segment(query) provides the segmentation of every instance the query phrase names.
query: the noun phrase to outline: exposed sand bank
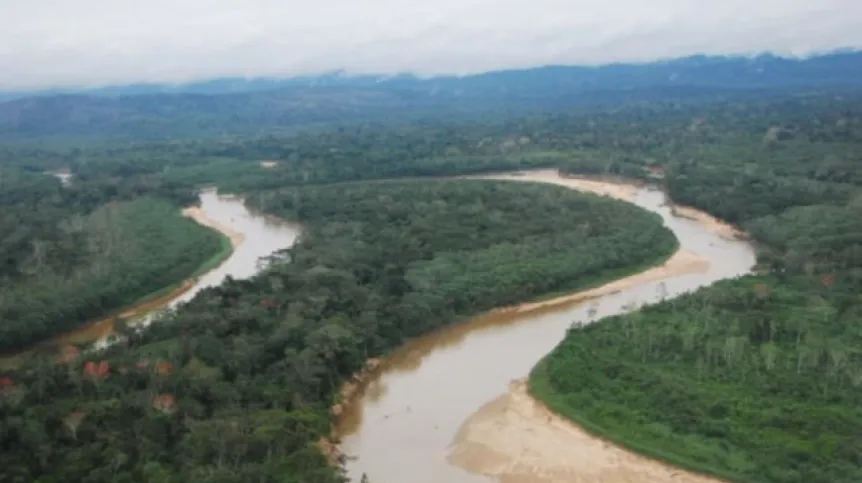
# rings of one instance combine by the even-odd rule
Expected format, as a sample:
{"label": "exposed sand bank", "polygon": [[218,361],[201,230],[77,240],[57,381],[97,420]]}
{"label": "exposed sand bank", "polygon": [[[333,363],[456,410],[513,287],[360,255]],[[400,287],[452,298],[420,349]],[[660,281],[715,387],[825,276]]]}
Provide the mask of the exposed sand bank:
{"label": "exposed sand bank", "polygon": [[556,169],[542,169],[522,172],[472,176],[470,178],[541,182],[563,186],[579,191],[592,193],[607,196],[629,202],[633,201],[638,188],[635,184],[629,183],[561,175]]}
{"label": "exposed sand bank", "polygon": [[191,206],[182,210],[183,215],[193,219],[199,224],[213,229],[219,231],[230,239],[232,247],[235,249],[244,241],[244,236],[243,234],[208,217],[202,209],[197,206]]}
{"label": "exposed sand bank", "polygon": [[[456,438],[450,462],[471,472],[500,478],[505,483],[599,482],[624,483],[682,482],[702,483],[719,481],[678,469],[614,446],[588,434],[568,420],[554,415],[527,394],[525,381],[513,385],[512,391],[489,403],[463,424]],[[339,404],[333,410],[339,422],[330,442],[337,441],[336,436],[352,435],[362,423],[361,400],[367,385],[371,392],[379,374],[403,370],[403,365],[418,364],[428,353],[462,339],[467,333],[487,327],[515,323],[524,314],[556,310],[634,287],[678,276],[708,272],[710,261],[696,252],[681,249],[662,264],[598,287],[545,300],[496,309],[462,324],[457,324],[412,341],[374,365],[375,369],[350,383]],[[562,176],[554,169],[463,177],[470,178],[549,183],[632,202],[641,187],[633,183]],[[687,208],[675,214],[695,221],[711,232],[730,239],[737,239],[745,235],[734,227],[697,210]]]}
{"label": "exposed sand bank", "polygon": [[552,412],[542,404],[528,395],[526,380],[512,382],[508,392],[486,404],[467,420],[458,432],[448,459],[452,464],[472,472],[498,478],[504,483],[717,483],[719,480],[685,471],[612,445],[592,435]]}
{"label": "exposed sand bank", "polygon": [[[512,382],[509,391],[483,406],[462,425],[455,438],[449,462],[470,472],[499,478],[502,483],[653,483],[666,482],[689,483],[716,483],[720,480],[686,471],[613,445],[588,433],[569,420],[558,416],[528,394],[526,380]],[[695,253],[680,250],[664,264],[594,289],[541,302],[524,304],[509,310],[528,312],[559,304],[572,303],[600,296],[640,284],[684,274],[706,271],[710,262]],[[576,178],[563,178],[553,171],[528,172],[519,176],[494,176],[493,179],[521,179],[527,181],[542,181],[631,201],[637,187]],[[673,206],[672,214],[696,221],[712,233],[727,239],[740,239],[746,236],[741,230],[708,214],[689,207]]]}
{"label": "exposed sand bank", "polygon": [[673,204],[670,211],[676,216],[693,220],[698,222],[711,232],[725,239],[732,240],[746,239],[747,235],[744,231],[733,225],[704,212],[688,206]]}
{"label": "exposed sand bank", "polygon": [[569,294],[542,301],[526,303],[511,307],[496,310],[503,311],[512,311],[518,313],[531,312],[561,305],[572,304],[595,298],[634,286],[685,274],[702,273],[708,270],[709,266],[708,260],[694,253],[684,250],[678,250],[673,256],[664,263],[633,275],[618,279],[596,288]]}

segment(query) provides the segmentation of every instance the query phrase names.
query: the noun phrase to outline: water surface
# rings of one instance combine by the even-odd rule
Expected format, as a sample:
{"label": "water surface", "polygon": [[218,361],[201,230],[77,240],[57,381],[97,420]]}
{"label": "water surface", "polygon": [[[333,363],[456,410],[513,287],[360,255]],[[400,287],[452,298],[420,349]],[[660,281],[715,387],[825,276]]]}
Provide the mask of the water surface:
{"label": "water surface", "polygon": [[[663,192],[649,188],[635,188],[631,199],[636,205],[659,214],[680,241],[681,248],[708,260],[709,266],[702,271],[636,285],[586,302],[528,314],[502,313],[480,317],[471,322],[451,327],[409,343],[386,361],[381,372],[367,384],[357,402],[348,406],[339,430],[342,441],[340,448],[348,457],[346,468],[352,480],[358,482],[365,472],[373,483],[472,483],[494,481],[487,477],[474,475],[447,463],[451,443],[462,423],[487,402],[506,392],[511,381],[527,376],[532,367],[558,344],[573,321],[586,321],[621,313],[637,305],[659,301],[663,297],[673,297],[720,280],[749,273],[755,262],[754,251],[747,242],[723,238],[700,222],[673,215]],[[529,175],[514,179],[532,181]]]}

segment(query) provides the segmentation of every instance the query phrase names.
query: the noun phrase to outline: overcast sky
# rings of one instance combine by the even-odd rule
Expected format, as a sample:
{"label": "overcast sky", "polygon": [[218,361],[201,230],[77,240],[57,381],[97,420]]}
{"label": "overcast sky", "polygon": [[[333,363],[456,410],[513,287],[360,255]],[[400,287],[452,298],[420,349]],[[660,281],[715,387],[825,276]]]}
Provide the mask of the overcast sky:
{"label": "overcast sky", "polygon": [[0,0],[0,88],[5,90],[65,85],[100,85],[144,81],[177,82],[224,76],[285,76],[343,69],[351,73],[465,73],[548,64],[594,64],[615,61],[641,61],[700,53],[748,53],[770,51],[781,54],[803,55],[843,47],[862,47],[862,0],[142,0]]}

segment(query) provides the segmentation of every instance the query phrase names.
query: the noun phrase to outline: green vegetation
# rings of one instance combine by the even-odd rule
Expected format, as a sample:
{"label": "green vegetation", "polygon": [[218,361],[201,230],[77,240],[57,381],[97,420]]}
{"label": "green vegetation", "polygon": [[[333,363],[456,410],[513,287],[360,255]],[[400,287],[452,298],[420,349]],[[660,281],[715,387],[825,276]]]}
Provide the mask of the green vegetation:
{"label": "green vegetation", "polygon": [[624,270],[672,253],[677,242],[656,216],[619,202],[544,185],[483,181],[431,181],[331,185],[266,191],[249,197],[268,211],[303,222],[301,243],[285,252],[291,263],[277,263],[250,281],[231,281],[204,292],[170,318],[89,359],[105,359],[110,378],[78,360],[67,367],[33,367],[15,374],[15,387],[0,406],[6,449],[0,458],[4,481],[273,481],[310,483],[341,481],[315,448],[315,441],[329,432],[331,405],[343,380],[362,368],[368,357],[380,355],[410,338],[491,307],[513,303],[547,292],[591,282],[608,270]]}
{"label": "green vegetation", "polygon": [[736,140],[732,146],[706,143],[675,148],[679,154],[664,162],[668,192],[675,201],[699,207],[743,226],[760,245],[759,263],[773,273],[727,281],[629,315],[609,318],[586,328],[570,331],[564,341],[532,372],[530,391],[553,408],[592,431],[645,454],[682,466],[739,482],[818,483],[862,481],[859,432],[862,427],[862,399],[860,395],[862,351],[862,191],[859,111],[804,110],[757,134],[724,137]]}
{"label": "green vegetation", "polygon": [[[364,182],[384,178],[410,178],[556,166],[568,172],[656,179],[675,201],[709,211],[745,227],[758,243],[760,265],[771,273],[725,282],[629,316],[612,318],[572,333],[534,372],[532,391],[587,427],[648,454],[744,483],[860,481],[859,434],[862,427],[855,390],[862,349],[857,333],[862,321],[862,235],[859,228],[862,187],[862,94],[849,90],[796,95],[729,96],[709,102],[649,102],[607,111],[550,112],[411,125],[359,125],[263,137],[79,146],[1,146],[0,233],[3,286],[14,287],[31,276],[34,240],[51,242],[46,265],[58,273],[87,265],[77,240],[43,235],[54,232],[63,220],[160,199],[179,205],[194,201],[194,188],[208,184],[243,193],[263,210],[302,221],[307,228],[299,245],[274,257],[275,263],[256,277],[207,290],[161,323],[103,352],[61,367],[34,357],[18,371],[0,374],[1,480],[6,481],[239,481],[340,482],[313,443],[329,429],[336,388],[371,356],[383,354],[407,339],[487,308],[593,283],[655,260],[673,250],[673,239],[650,217],[635,209],[549,187],[473,181]],[[69,167],[77,180],[66,189],[39,171]],[[264,159],[279,160],[276,169],[260,168]]]}
{"label": "green vegetation", "polygon": [[149,198],[137,198],[132,201],[104,201],[104,193],[91,186],[60,188],[56,180],[44,175],[6,170],[0,190],[0,201],[4,208],[0,217],[0,251],[3,255],[0,273],[0,349],[8,350],[19,349],[105,315],[186,278],[207,262],[225,256],[225,242],[220,235],[182,216],[176,206],[166,201]]}

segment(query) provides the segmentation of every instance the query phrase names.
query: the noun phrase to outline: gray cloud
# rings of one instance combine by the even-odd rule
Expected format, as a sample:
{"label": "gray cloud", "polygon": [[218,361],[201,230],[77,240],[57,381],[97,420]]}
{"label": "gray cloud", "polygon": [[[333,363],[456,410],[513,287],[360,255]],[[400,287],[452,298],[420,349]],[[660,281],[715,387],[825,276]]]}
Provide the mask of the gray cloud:
{"label": "gray cloud", "polygon": [[37,0],[0,0],[0,89],[13,89],[68,85],[98,85],[144,81],[179,82],[218,76],[276,76],[319,73],[342,68],[351,73],[386,73],[411,72],[419,74],[464,73],[547,64],[595,64],[616,61],[641,61],[700,53],[731,54],[770,51],[781,54],[804,55],[840,47],[862,47],[862,0],[535,0],[310,0]]}

